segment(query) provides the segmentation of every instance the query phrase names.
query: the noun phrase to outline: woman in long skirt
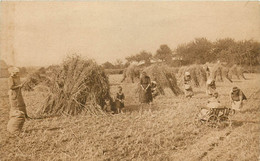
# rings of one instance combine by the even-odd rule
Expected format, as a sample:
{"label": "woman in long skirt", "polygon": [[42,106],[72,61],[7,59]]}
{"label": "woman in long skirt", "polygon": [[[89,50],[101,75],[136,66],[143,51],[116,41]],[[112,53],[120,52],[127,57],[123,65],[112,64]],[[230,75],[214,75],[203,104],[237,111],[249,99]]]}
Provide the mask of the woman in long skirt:
{"label": "woman in long skirt", "polygon": [[150,104],[151,106],[152,100],[153,102],[151,87],[151,80],[149,76],[148,76],[146,72],[142,72],[142,75],[140,79],[140,86],[139,101],[142,105],[141,105],[141,109],[142,111],[142,106],[144,104]]}

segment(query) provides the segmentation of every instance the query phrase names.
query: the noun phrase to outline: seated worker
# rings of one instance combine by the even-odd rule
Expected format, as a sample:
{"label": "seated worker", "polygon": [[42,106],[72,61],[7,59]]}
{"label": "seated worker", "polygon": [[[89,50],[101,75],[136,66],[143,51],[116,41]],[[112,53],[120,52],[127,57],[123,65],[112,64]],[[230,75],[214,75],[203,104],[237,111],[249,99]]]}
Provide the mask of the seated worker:
{"label": "seated worker", "polygon": [[231,103],[232,109],[237,110],[235,111],[240,111],[241,107],[242,109],[243,104],[243,100],[247,100],[247,99],[243,92],[237,87],[233,87],[230,94]]}
{"label": "seated worker", "polygon": [[212,97],[208,99],[207,104],[206,106],[202,106],[201,109],[199,116],[200,119],[207,120],[205,119],[209,116],[210,110],[211,109],[215,108],[219,108],[223,107],[218,99],[218,94],[219,93],[215,92]]}
{"label": "seated worker", "polygon": [[206,83],[206,89],[207,87],[206,91],[207,95],[212,96],[216,91],[216,87],[215,80],[213,79],[208,79]]}
{"label": "seated worker", "polygon": [[110,113],[114,114],[112,113],[114,113],[112,107],[111,99],[108,97],[106,98],[105,99],[105,104],[103,108],[104,111]]}

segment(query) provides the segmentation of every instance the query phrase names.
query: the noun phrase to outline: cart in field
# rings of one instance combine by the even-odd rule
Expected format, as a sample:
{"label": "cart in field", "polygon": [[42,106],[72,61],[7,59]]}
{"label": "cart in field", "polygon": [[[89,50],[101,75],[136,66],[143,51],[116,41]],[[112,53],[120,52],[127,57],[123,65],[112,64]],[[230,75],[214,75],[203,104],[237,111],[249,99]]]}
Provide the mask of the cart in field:
{"label": "cart in field", "polygon": [[207,125],[207,126],[215,128],[226,127],[231,126],[231,122],[230,115],[231,117],[234,113],[234,110],[230,108],[224,107],[220,107],[222,108],[211,108],[205,112],[203,115],[203,112],[198,113],[195,118],[195,125],[199,126],[203,125]]}

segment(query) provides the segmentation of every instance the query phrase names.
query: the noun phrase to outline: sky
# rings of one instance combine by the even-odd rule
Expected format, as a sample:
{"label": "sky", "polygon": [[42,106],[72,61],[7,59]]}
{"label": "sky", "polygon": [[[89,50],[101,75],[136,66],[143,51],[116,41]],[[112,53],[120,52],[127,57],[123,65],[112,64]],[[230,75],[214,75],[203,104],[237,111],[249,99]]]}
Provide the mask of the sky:
{"label": "sky", "polygon": [[166,44],[173,50],[180,44],[189,42],[199,37],[204,37],[212,41],[222,38],[230,37],[236,40],[253,39],[260,42],[260,3],[258,2],[197,2],[192,1],[180,2],[157,2],[152,2],[1,2],[0,5],[0,52],[0,59],[6,60],[8,64],[19,66],[44,66],[61,63],[66,56],[73,53],[77,53],[87,58],[95,59],[97,63],[101,64],[107,61],[114,62],[118,59],[124,60],[125,57],[136,54],[143,50],[145,50],[154,54],[161,44]]}

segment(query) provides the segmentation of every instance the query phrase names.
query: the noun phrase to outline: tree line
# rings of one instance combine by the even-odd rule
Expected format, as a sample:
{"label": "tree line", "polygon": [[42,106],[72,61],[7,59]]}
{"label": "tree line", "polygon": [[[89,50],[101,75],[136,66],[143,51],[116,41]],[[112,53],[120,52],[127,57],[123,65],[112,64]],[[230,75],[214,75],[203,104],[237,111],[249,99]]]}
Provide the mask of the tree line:
{"label": "tree line", "polygon": [[195,38],[194,40],[189,42],[178,45],[174,50],[170,49],[168,45],[164,44],[160,45],[159,49],[153,54],[150,52],[144,50],[137,54],[126,57],[126,61],[125,65],[121,60],[117,60],[114,64],[107,62],[103,64],[103,67],[108,69],[123,68],[127,67],[130,63],[135,62],[139,63],[141,62],[145,65],[149,65],[153,62],[162,62],[168,64],[172,66],[180,66],[184,65],[197,64],[214,63],[218,61],[227,63],[230,65],[236,64],[244,66],[253,66],[260,65],[260,42],[253,40],[243,40],[235,41],[234,39],[230,38],[219,39],[213,42],[212,42],[205,38]]}

